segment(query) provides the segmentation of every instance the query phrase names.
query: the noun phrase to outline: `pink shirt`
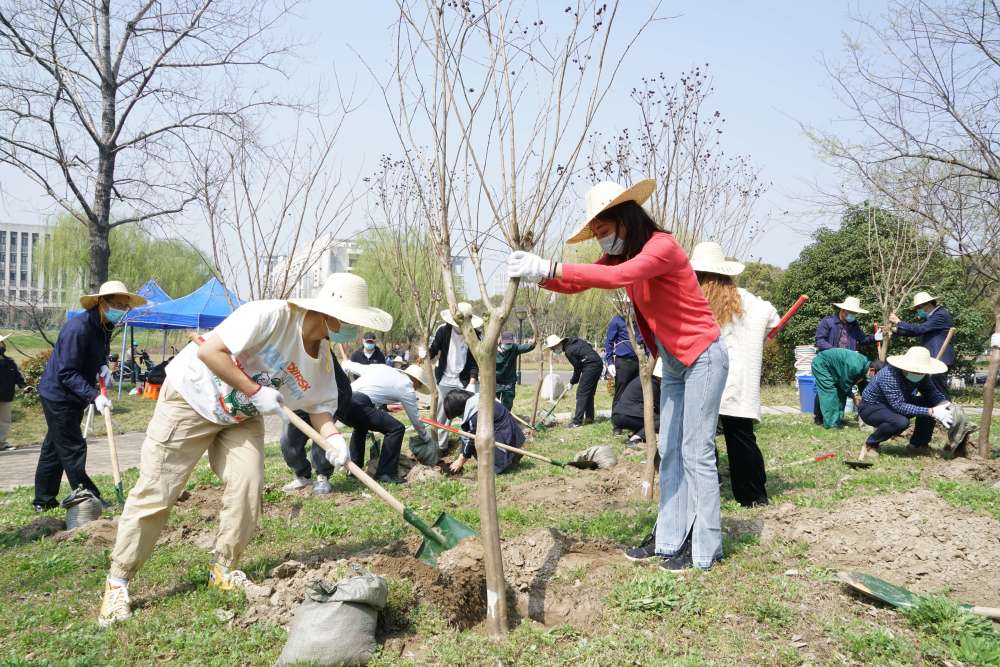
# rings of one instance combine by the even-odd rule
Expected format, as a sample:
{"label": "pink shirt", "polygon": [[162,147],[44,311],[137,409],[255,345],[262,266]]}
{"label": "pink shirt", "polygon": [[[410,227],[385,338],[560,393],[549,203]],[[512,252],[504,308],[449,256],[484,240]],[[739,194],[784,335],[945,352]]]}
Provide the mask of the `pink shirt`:
{"label": "pink shirt", "polygon": [[[655,232],[639,254],[628,260],[604,255],[594,264],[562,264],[562,278],[542,281],[541,286],[556,292],[575,293],[588,288],[625,289],[635,308],[639,326],[646,342],[656,340],[685,366],[690,366],[720,335],[720,331],[686,255],[672,235],[665,232]],[[657,356],[655,345],[650,345],[651,354]]]}

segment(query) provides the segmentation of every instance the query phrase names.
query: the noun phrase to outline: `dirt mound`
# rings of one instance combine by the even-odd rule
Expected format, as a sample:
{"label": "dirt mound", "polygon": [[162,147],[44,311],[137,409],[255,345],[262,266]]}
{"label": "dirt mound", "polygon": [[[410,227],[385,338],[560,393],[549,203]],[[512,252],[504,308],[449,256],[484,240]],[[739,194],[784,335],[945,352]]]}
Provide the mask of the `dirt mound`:
{"label": "dirt mound", "polygon": [[765,526],[761,538],[764,543],[776,539],[801,540],[808,543],[814,562],[832,567],[865,571],[921,592],[953,594],[962,601],[989,606],[1000,606],[1000,523],[994,518],[951,506],[931,490],[914,490],[907,493],[856,499],[834,510],[801,509],[786,503],[765,513]]}
{"label": "dirt mound", "polygon": [[114,546],[117,530],[117,519],[97,519],[71,530],[63,530],[53,535],[53,539],[58,542],[70,540],[79,535],[86,536],[86,543],[91,546],[102,548],[110,548]]}
{"label": "dirt mound", "polygon": [[516,500],[517,505],[522,507],[543,506],[549,509],[563,509],[574,512],[595,510],[602,511],[627,508],[632,501],[640,500],[642,467],[641,462],[627,460],[610,469],[598,470],[582,470],[568,469],[565,475],[540,479],[512,486],[500,495],[505,500]]}
{"label": "dirt mound", "polygon": [[20,544],[34,541],[52,535],[56,534],[66,529],[66,524],[63,519],[51,516],[44,516],[35,519],[29,523],[16,530],[13,537],[14,542]]}
{"label": "dirt mound", "polygon": [[953,481],[972,482],[986,482],[991,484],[1000,480],[1000,459],[994,460],[957,458],[952,460],[942,460],[939,465],[929,466],[925,469],[925,475],[932,479],[942,478]]}

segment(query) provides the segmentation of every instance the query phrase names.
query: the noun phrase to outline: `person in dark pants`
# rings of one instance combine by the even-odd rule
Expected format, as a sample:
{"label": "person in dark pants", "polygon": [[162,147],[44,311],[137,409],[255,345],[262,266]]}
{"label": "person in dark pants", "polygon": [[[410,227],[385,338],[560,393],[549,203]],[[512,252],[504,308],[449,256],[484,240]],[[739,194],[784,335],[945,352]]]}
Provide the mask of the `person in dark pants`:
{"label": "person in dark pants", "polygon": [[501,336],[496,359],[496,397],[508,410],[512,409],[516,393],[517,371],[517,360],[520,355],[529,352],[535,348],[535,342],[533,338],[526,343],[518,344],[514,342],[514,336],[512,332],[503,332]]}
{"label": "person in dark pants", "polygon": [[591,344],[579,338],[550,335],[546,341],[546,347],[556,352],[562,351],[574,369],[569,385],[577,385],[576,408],[570,424],[571,428],[594,422],[595,409],[594,403],[597,386],[603,369],[603,362]]}
{"label": "person in dark pants", "polygon": [[853,397],[853,388],[856,384],[862,392],[869,378],[874,376],[886,364],[878,360],[872,361],[859,352],[839,348],[825,350],[816,356],[811,365],[811,372],[815,380],[816,395],[820,402],[825,428],[842,428],[845,408],[848,399]]}
{"label": "person in dark pants", "polygon": [[365,332],[363,339],[363,346],[355,351],[350,358],[351,362],[365,365],[374,364],[386,364],[386,358],[383,351],[378,347],[375,332]]}
{"label": "person in dark pants", "polygon": [[399,484],[405,481],[398,476],[398,467],[401,448],[405,432],[405,426],[376,405],[366,394],[354,390],[349,412],[343,421],[354,428],[350,443],[351,460],[360,468],[364,469],[365,449],[368,433],[372,431],[383,434],[378,464],[374,477],[378,482]]}
{"label": "person in dark pants", "polygon": [[[842,348],[855,351],[860,347],[878,342],[884,338],[881,332],[870,335],[865,335],[857,321],[857,316],[870,313],[861,307],[858,297],[849,296],[842,302],[833,304],[837,311],[821,320],[817,328],[815,336],[815,344],[818,352],[830,349]],[[818,393],[814,400],[814,424],[823,425],[823,418]]]}
{"label": "person in dark pants", "polygon": [[109,281],[102,285],[97,293],[82,296],[80,302],[85,310],[68,321],[62,328],[38,385],[38,392],[48,429],[39,456],[35,477],[35,495],[33,504],[37,512],[57,507],[56,498],[64,472],[72,490],[82,486],[100,499],[100,491],[86,472],[87,443],[82,434],[81,427],[84,411],[91,402],[100,413],[111,409],[111,401],[96,389],[99,374],[110,379],[107,363],[111,335],[116,324],[128,310],[146,303],[144,298],[132,293],[120,281]]}
{"label": "person in dark pants", "polygon": [[[611,318],[607,330],[604,350],[608,373],[614,378],[614,390],[612,402],[612,413],[626,388],[639,373],[639,365],[637,356],[628,334],[626,321],[622,316],[616,314]],[[643,340],[638,328],[634,326],[634,333],[637,343],[643,345]],[[613,431],[616,435],[621,430],[613,426]]]}
{"label": "person in dark pants", "polygon": [[5,451],[14,448],[7,442],[7,437],[12,421],[12,405],[16,387],[25,388],[25,381],[13,359],[6,356],[6,346],[4,341],[8,336],[0,336],[0,451]]}
{"label": "person in dark pants", "polygon": [[[613,404],[611,421],[614,428],[619,432],[628,431],[633,434],[629,443],[644,442],[644,403],[640,377],[634,377],[624,390],[617,403]],[[658,434],[660,426],[659,412],[660,396],[660,380],[662,376],[662,363],[658,360],[653,371],[653,404],[655,428]]]}
{"label": "person in dark pants", "polygon": [[892,355],[887,358],[888,365],[878,372],[863,393],[858,416],[867,424],[876,428],[865,441],[865,454],[878,456],[881,443],[901,433],[908,427],[910,418],[915,416],[917,424],[910,439],[908,450],[914,453],[926,453],[929,449],[929,444],[935,420],[949,429],[953,421],[946,396],[938,390],[932,379],[933,375],[945,372],[947,366],[942,362],[932,358],[928,350],[922,347],[912,347],[903,355]]}
{"label": "person in dark pants", "polygon": [[[937,357],[950,329],[956,326],[950,311],[938,304],[938,300],[927,292],[919,292],[912,301],[919,322],[913,323],[902,321],[894,312],[890,316],[890,320],[894,325],[894,335],[901,337],[920,337],[920,346],[927,348],[932,357]],[[931,380],[942,394],[950,399],[950,393],[947,386],[947,376],[955,362],[956,356],[953,343],[949,343],[948,347],[940,355],[940,359],[947,367],[946,372],[931,376]]]}
{"label": "person in dark pants", "polygon": [[[477,432],[479,395],[465,390],[453,390],[444,397],[445,413],[448,419],[461,418],[461,430],[474,434]],[[523,448],[526,439],[522,430],[510,413],[501,403],[495,400],[493,421],[494,431],[494,441],[514,447]],[[494,448],[494,474],[501,474],[508,471],[521,460],[522,456],[499,448]],[[461,437],[462,446],[459,455],[449,466],[451,473],[460,473],[468,459],[476,457],[475,443],[472,439]]]}

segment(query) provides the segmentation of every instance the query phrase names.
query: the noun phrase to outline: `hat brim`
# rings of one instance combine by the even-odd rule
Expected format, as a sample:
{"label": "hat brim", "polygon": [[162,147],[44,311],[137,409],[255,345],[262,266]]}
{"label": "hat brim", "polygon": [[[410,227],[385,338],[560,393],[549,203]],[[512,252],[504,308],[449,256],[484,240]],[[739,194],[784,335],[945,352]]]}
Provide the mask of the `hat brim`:
{"label": "hat brim", "polygon": [[[443,321],[453,327],[457,327],[459,326],[454,319],[449,309],[441,310],[440,316]],[[483,318],[472,314],[471,318],[471,322],[473,329],[478,329],[483,326],[484,322]]]}
{"label": "hat brim", "polygon": [[82,307],[86,310],[93,308],[98,304],[100,297],[121,296],[127,297],[129,301],[129,308],[136,308],[146,304],[147,300],[143,297],[133,293],[127,292],[110,292],[103,294],[89,294],[81,296],[79,301]]}
{"label": "hat brim", "polygon": [[931,296],[927,300],[915,301],[912,306],[914,308],[918,308],[921,306],[931,302],[935,302],[937,299],[937,297]]}
{"label": "hat brim", "polygon": [[745,269],[745,265],[739,262],[733,261],[728,261],[708,263],[692,261],[691,266],[695,272],[710,273],[728,276],[733,276],[741,274]]}
{"label": "hat brim", "polygon": [[419,386],[416,390],[418,394],[419,393],[424,394],[433,395],[433,390],[420,378],[412,374],[406,372],[406,368],[398,370],[408,377],[416,380]]}
{"label": "hat brim", "polygon": [[393,318],[389,313],[374,307],[360,307],[348,306],[331,300],[312,298],[297,298],[287,300],[292,305],[305,310],[309,310],[321,313],[352,325],[364,327],[384,332],[392,328]]}
{"label": "hat brim", "polygon": [[634,184],[584,222],[580,228],[571,236],[567,239],[566,243],[571,244],[578,243],[593,238],[594,234],[590,227],[590,223],[604,211],[627,201],[634,201],[640,205],[644,204],[655,190],[655,179],[646,179]]}
{"label": "hat brim", "polygon": [[13,335],[13,333],[9,334],[3,335],[0,335],[0,343],[2,343]]}
{"label": "hat brim", "polygon": [[566,340],[565,336],[564,338],[561,338],[557,341],[552,342],[551,344],[546,343],[544,346],[545,349],[552,349]]}
{"label": "hat brim", "polygon": [[857,308],[849,306],[843,303],[834,303],[833,305],[841,309],[851,312],[859,314],[870,314],[870,311],[864,309],[859,307]]}
{"label": "hat brim", "polygon": [[887,357],[887,362],[891,365],[904,371],[913,373],[934,375],[946,372],[948,368],[946,364],[939,360],[932,358],[928,360],[927,365],[920,365],[912,363],[912,360],[907,358],[906,355],[891,355]]}

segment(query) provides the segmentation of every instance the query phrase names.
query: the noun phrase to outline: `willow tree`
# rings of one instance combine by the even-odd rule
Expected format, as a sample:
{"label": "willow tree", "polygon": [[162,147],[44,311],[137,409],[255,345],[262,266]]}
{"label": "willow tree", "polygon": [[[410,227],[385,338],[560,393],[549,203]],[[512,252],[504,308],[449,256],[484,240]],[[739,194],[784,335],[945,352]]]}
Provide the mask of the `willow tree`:
{"label": "willow tree", "polygon": [[[645,18],[634,33],[618,37],[618,3],[574,2],[568,7],[523,1],[489,0],[444,3],[434,0],[397,0],[399,16],[394,33],[394,70],[382,88],[405,159],[415,174],[431,174],[434,180],[418,193],[423,219],[443,277],[444,297],[480,367],[479,427],[476,434],[480,514],[487,587],[486,627],[493,636],[507,631],[507,614],[494,481],[494,409],[496,348],[500,332],[514,304],[520,281],[512,279],[500,299],[487,304],[487,321],[480,338],[457,308],[458,296],[451,268],[454,254],[468,256],[481,294],[489,294],[485,262],[500,259],[511,249],[533,250],[546,236],[558,208],[563,206],[569,183],[592,123],[624,56],[649,20]],[[612,48],[612,33],[621,48]]]}

